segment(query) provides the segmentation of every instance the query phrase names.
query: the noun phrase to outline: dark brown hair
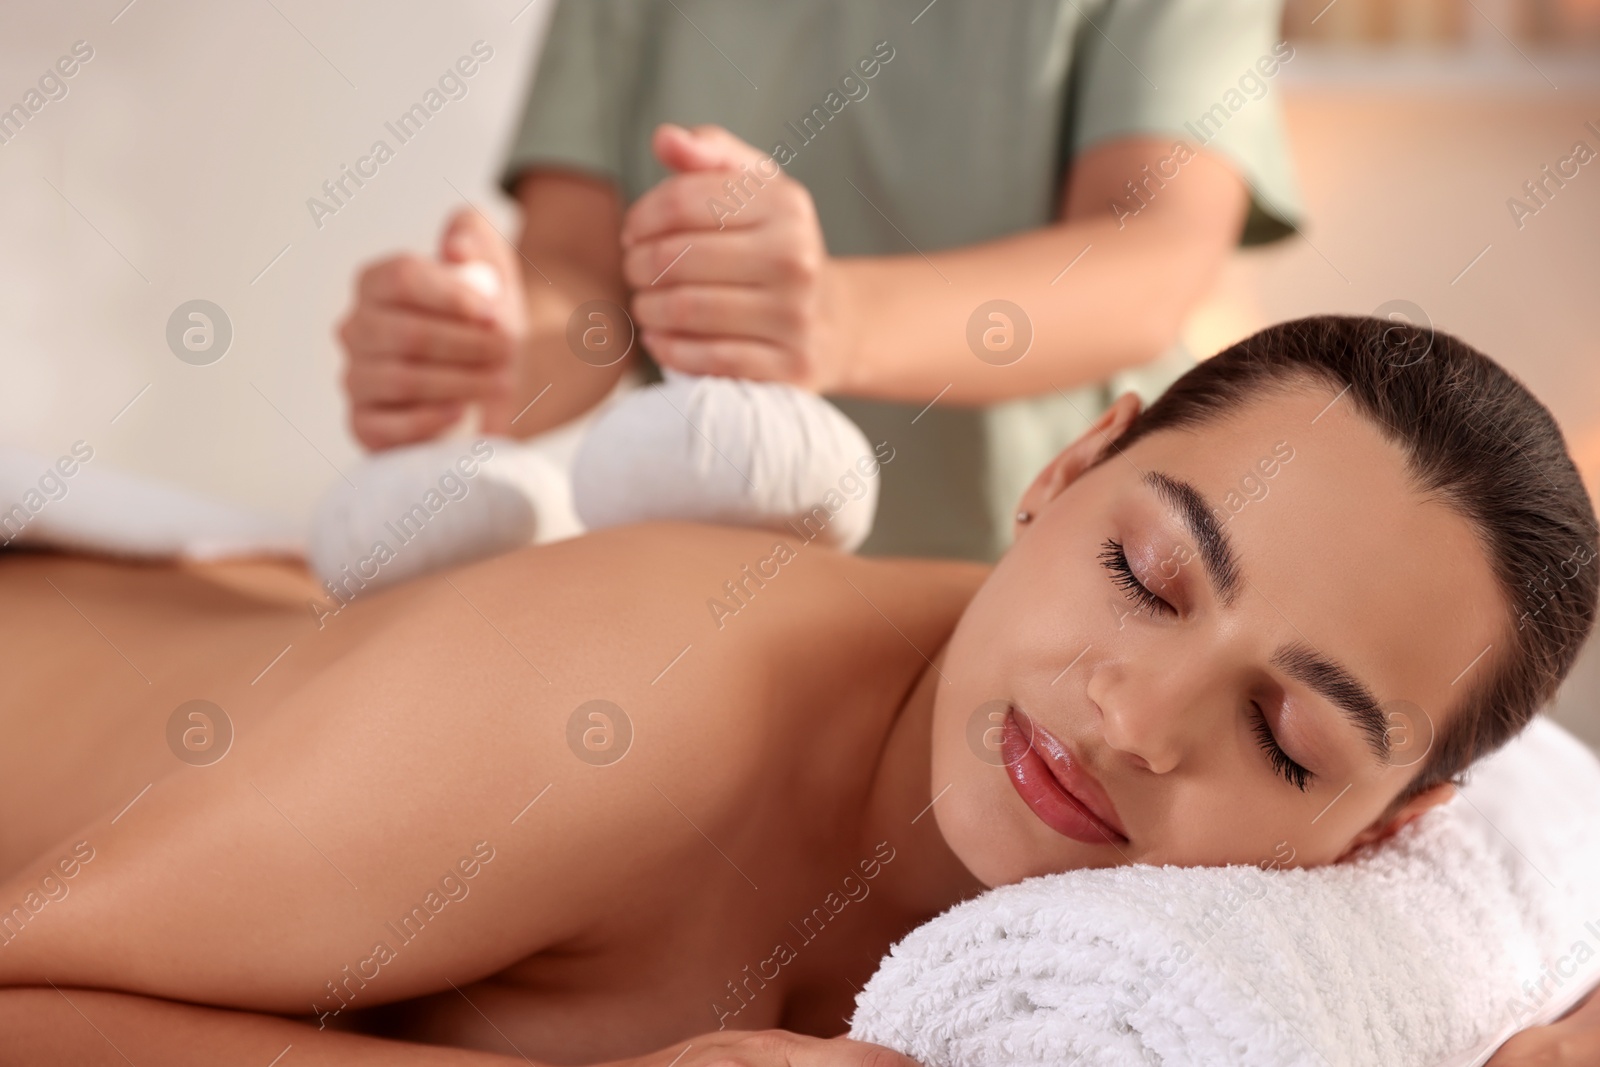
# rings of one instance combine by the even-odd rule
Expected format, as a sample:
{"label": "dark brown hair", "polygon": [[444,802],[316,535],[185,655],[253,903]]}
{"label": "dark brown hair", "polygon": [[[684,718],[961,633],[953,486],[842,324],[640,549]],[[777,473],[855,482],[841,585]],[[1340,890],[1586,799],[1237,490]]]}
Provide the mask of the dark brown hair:
{"label": "dark brown hair", "polygon": [[1270,326],[1192,369],[1142,413],[1116,443],[1119,450],[1156,431],[1191,428],[1221,419],[1261,393],[1310,382],[1330,386],[1405,454],[1409,474],[1420,493],[1446,502],[1473,525],[1506,600],[1508,638],[1475,674],[1478,679],[1435,738],[1403,800],[1459,776],[1470,764],[1516,735],[1551,697],[1570,668],[1595,619],[1597,594],[1596,520],[1591,502],[1552,415],[1519,381],[1475,348],[1442,332],[1377,317],[1317,316]]}

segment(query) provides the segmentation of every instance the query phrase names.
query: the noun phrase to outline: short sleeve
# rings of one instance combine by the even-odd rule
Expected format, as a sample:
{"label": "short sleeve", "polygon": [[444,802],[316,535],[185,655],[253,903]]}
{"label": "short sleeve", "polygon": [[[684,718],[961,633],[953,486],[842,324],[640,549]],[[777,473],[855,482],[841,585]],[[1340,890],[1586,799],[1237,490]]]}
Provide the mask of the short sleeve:
{"label": "short sleeve", "polygon": [[544,164],[583,170],[618,182],[623,171],[625,137],[629,134],[634,89],[642,64],[649,60],[644,53],[644,6],[632,0],[559,0],[551,20],[519,124],[500,177],[501,188],[514,197],[517,180],[531,167]]}
{"label": "short sleeve", "polygon": [[1170,135],[1222,155],[1235,165],[1251,189],[1252,203],[1241,243],[1264,243],[1294,232],[1303,212],[1285,140],[1279,97],[1282,68],[1293,60],[1294,48],[1280,36],[1282,0],[1113,0],[1092,17],[1075,82],[1071,147],[1074,154],[1102,140],[1137,133]]}

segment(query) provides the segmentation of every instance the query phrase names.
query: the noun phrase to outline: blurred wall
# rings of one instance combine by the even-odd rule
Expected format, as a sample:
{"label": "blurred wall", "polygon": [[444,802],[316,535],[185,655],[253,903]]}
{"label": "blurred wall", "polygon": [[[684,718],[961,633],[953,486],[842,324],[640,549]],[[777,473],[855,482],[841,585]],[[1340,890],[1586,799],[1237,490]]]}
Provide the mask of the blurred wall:
{"label": "blurred wall", "polygon": [[[514,239],[514,216],[492,184],[549,11],[547,0],[327,4],[295,0],[252,0],[223,4],[153,0],[0,6],[0,108],[16,102],[80,40],[94,53],[20,131],[0,127],[0,295],[0,440],[55,456],[82,437],[103,461],[295,519],[305,516],[321,490],[360,454],[345,426],[332,325],[347,303],[354,270],[365,259],[402,248],[431,251],[443,217],[470,197]],[[231,348],[212,366],[192,366],[175,359],[166,342],[167,318],[178,305],[198,297],[222,306],[234,327]],[[412,139],[402,145],[386,128],[480,40],[493,53]],[[334,215],[315,220],[306,202],[382,137],[396,152]]]}

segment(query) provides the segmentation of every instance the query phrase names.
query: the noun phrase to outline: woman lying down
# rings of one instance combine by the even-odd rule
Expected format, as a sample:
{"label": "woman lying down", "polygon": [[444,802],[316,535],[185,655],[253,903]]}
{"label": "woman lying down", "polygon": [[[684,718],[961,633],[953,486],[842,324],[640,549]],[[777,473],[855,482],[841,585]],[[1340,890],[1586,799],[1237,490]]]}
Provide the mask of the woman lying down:
{"label": "woman lying down", "polygon": [[[910,1063],[893,1052],[842,1038],[855,994],[893,942],[957,902],[1037,874],[1127,864],[1252,865],[1292,838],[1296,865],[1337,864],[1451,796],[1453,778],[1522,729],[1566,673],[1596,613],[1594,567],[1561,584],[1544,579],[1598,553],[1592,507],[1546,409],[1485,356],[1440,334],[1422,359],[1392,360],[1394,323],[1326,317],[1273,327],[1198,366],[1144,413],[1126,396],[1039,475],[1018,504],[1016,544],[997,565],[857,558],[766,532],[671,524],[622,527],[507,556],[356,601],[307,637],[304,608],[227,596],[183,573],[34,558],[3,565],[8,687],[17,694],[1,778],[12,827],[0,845],[3,906],[71,873],[69,893],[8,928],[0,956],[0,1064],[415,1064],[846,1065]],[[162,734],[176,702],[201,695],[227,702],[236,737],[227,758],[203,767],[175,764]],[[1577,1062],[1595,1007],[1518,1038],[1494,1062]],[[850,876],[871,887],[810,940],[790,926]],[[1435,737],[1423,758],[1396,757],[1396,703],[1420,709]],[[734,981],[782,944],[777,976],[736,1000]],[[733,581],[746,591],[739,612],[712,618],[705,605]],[[86,645],[88,620],[127,657]],[[288,633],[295,651],[259,675]],[[1272,492],[1254,500],[1239,490],[1266,478]]]}

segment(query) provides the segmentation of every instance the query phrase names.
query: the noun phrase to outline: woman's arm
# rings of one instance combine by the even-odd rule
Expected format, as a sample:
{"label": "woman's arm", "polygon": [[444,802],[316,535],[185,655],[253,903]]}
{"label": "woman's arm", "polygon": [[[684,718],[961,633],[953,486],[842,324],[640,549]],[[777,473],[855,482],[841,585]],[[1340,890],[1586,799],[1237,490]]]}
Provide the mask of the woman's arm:
{"label": "woman's arm", "polygon": [[75,1067],[126,1067],[130,1064],[170,1067],[208,1067],[220,1063],[269,1067],[511,1067],[546,1067],[508,1050],[508,1055],[406,1043],[325,1029],[277,1017],[225,1010],[104,991],[47,987],[0,990],[0,1067],[36,1067],[40,1064],[71,1064]]}
{"label": "woman's arm", "polygon": [[[164,1067],[210,1067],[218,1063],[267,1067],[547,1067],[508,1043],[504,1054],[409,1043],[329,1030],[281,1018],[100,991],[46,987],[0,990],[0,1067],[36,1067],[42,1063],[97,1067],[158,1063]],[[841,1038],[820,1039],[778,1031],[716,1031],[643,1056],[595,1067],[919,1067],[915,1062],[881,1046]]]}
{"label": "woman's arm", "polygon": [[[1183,319],[1238,240],[1248,202],[1244,182],[1222,157],[1153,137],[1129,137],[1095,145],[1072,162],[1059,222],[1022,234],[948,251],[887,256],[829,258],[808,193],[781,173],[756,190],[736,213],[713,216],[708,201],[726,201],[728,172],[761,171],[762,154],[719,129],[703,127],[692,133],[665,128],[657,136],[657,154],[679,171],[632,205],[623,223],[624,276],[634,290],[633,312],[648,348],[662,363],[686,371],[792,381],[823,391],[921,404],[941,392],[946,403],[983,404],[1084,384],[1157,356],[1176,339]],[[1000,367],[976,357],[968,342],[969,321],[982,303],[999,298],[1018,304],[1031,322],[1033,341],[1025,357]]]}

